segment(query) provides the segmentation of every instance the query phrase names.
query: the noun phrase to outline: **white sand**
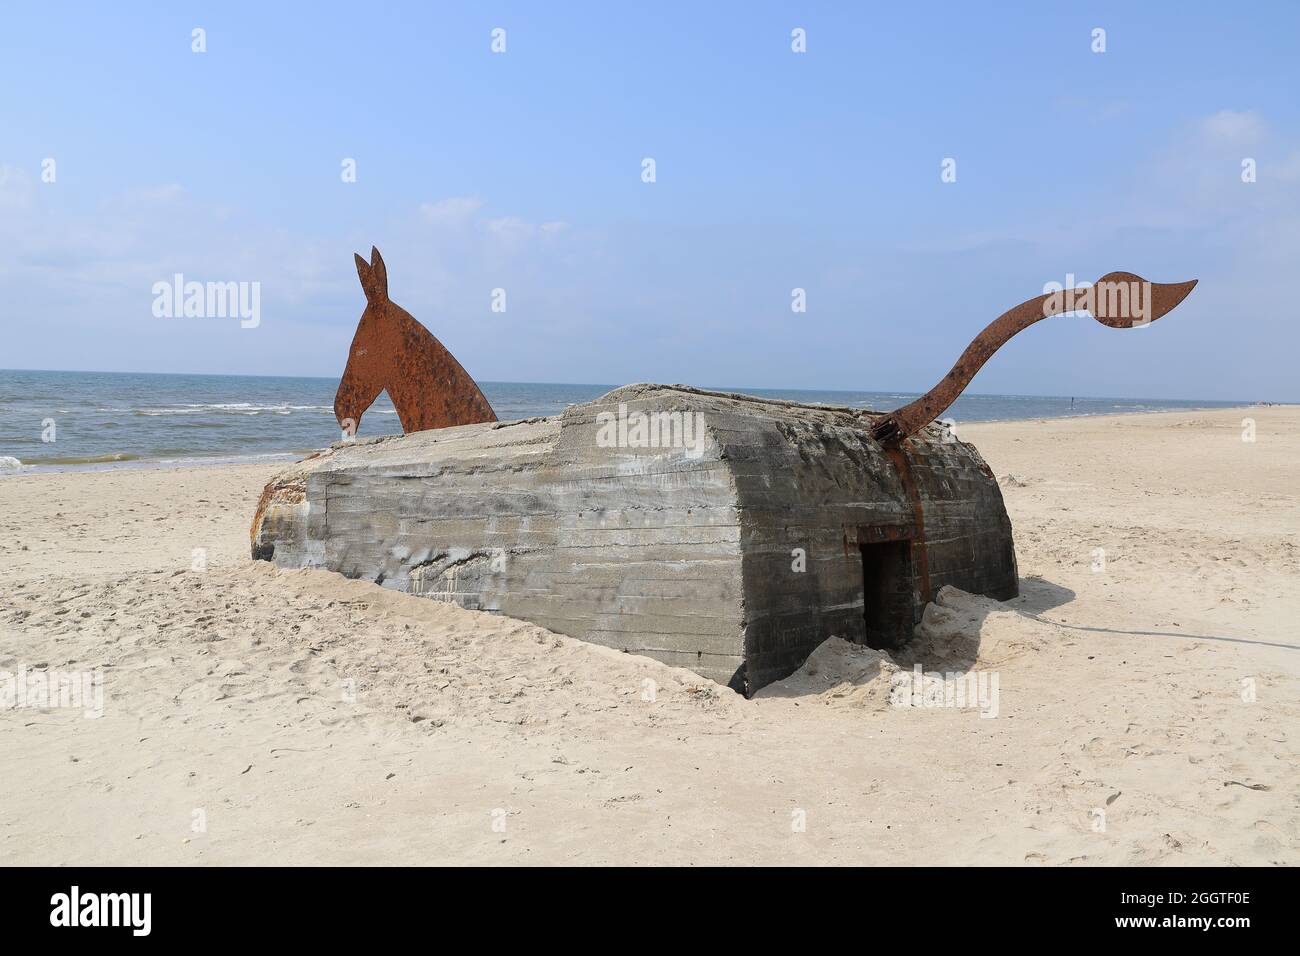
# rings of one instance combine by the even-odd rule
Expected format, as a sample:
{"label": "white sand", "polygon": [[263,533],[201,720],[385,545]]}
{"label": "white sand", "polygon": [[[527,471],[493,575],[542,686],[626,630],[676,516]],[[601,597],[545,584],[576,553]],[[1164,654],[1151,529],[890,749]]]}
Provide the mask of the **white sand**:
{"label": "white sand", "polygon": [[[836,641],[799,673],[748,702],[687,672],[554,635],[530,624],[459,609],[318,572],[278,572],[247,560],[247,526],[269,466],[6,477],[0,483],[0,671],[103,669],[105,704],[98,720],[72,708],[0,710],[0,863],[996,863],[1300,863],[1296,732],[1300,706],[1299,409],[1267,408],[961,427],[1003,480],[1019,556],[1023,597],[1004,605],[948,591],[928,611],[913,645],[891,657]],[[997,717],[982,717],[980,708],[897,706],[890,687],[914,667],[997,675]],[[1240,420],[1257,420],[1257,442],[1242,442]],[[191,571],[196,547],[206,549],[207,570]],[[1105,549],[1105,570],[1093,571],[1095,548]]]}

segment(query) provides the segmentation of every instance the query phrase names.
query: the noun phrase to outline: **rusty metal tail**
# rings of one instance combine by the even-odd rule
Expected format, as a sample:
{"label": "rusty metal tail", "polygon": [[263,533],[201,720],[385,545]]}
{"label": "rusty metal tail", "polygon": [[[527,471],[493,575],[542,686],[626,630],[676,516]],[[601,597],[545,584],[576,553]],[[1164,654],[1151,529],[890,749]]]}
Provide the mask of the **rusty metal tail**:
{"label": "rusty metal tail", "polygon": [[1021,303],[992,322],[972,341],[949,372],[936,386],[916,400],[876,420],[871,426],[872,436],[883,444],[895,446],[933,421],[954,402],[975,375],[997,350],[1015,335],[1044,318],[1072,311],[1089,311],[1098,322],[1113,328],[1128,328],[1146,325],[1171,311],[1192,291],[1197,280],[1173,284],[1151,283],[1132,273],[1114,272],[1102,277],[1094,286],[1044,294]]}

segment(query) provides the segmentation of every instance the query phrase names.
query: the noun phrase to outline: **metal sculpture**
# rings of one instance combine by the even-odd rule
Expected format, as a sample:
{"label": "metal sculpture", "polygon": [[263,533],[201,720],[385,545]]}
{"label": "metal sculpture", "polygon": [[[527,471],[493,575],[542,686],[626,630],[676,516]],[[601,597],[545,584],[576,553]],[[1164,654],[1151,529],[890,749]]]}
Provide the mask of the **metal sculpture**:
{"label": "metal sculpture", "polygon": [[871,427],[873,437],[886,446],[895,447],[933,421],[954,402],[979,370],[997,350],[1015,335],[1044,318],[1068,312],[1087,311],[1101,324],[1114,328],[1129,328],[1147,325],[1174,309],[1195,287],[1197,280],[1171,284],[1151,283],[1132,273],[1114,272],[1102,277],[1094,286],[1047,293],[1021,303],[992,322],[973,340],[950,371],[936,386],[916,400],[876,420]]}
{"label": "metal sculpture", "polygon": [[333,404],[336,417],[345,434],[355,435],[362,416],[380,394],[386,390],[398,414],[404,433],[498,420],[480,388],[443,344],[412,316],[389,298],[386,267],[377,249],[373,247],[370,262],[355,254],[356,267],[367,303],[350,348],[349,357]]}

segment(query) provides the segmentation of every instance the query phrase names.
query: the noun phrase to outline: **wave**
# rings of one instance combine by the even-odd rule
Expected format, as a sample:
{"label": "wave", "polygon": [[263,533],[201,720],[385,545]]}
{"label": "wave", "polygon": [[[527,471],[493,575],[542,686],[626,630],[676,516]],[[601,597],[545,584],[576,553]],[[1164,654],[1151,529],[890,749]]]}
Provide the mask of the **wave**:
{"label": "wave", "polygon": [[17,472],[23,470],[24,464],[17,458],[10,456],[0,456],[0,474]]}
{"label": "wave", "polygon": [[105,464],[143,460],[141,455],[129,453],[116,453],[112,454],[85,456],[70,456],[62,457],[58,456],[40,457],[32,458],[21,467],[29,467],[33,465],[62,465]]}
{"label": "wave", "polygon": [[[217,465],[259,464],[275,462],[287,463],[299,460],[321,449],[305,448],[297,450],[253,453],[207,454],[182,453],[138,455],[119,454],[115,455],[33,459],[12,470],[6,470],[3,463],[6,459],[0,456],[0,477],[18,474],[116,470],[121,469],[141,469],[145,470],[187,467],[207,467]],[[7,459],[13,462],[18,459]]]}
{"label": "wave", "polygon": [[[257,415],[263,412],[284,415],[289,415],[296,411],[312,411],[333,412],[332,406],[318,405],[294,405],[286,403],[271,404],[242,403],[221,403],[197,404],[185,403],[157,408],[141,408],[131,409],[132,414],[139,416],[152,417],[183,415],[220,414]],[[111,409],[117,411],[123,409]]]}

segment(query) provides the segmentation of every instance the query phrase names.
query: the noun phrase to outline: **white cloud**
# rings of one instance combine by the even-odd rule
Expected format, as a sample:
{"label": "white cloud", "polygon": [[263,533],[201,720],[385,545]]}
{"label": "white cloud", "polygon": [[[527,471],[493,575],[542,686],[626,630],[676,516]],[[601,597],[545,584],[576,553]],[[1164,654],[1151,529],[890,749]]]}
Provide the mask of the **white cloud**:
{"label": "white cloud", "polygon": [[[592,259],[571,247],[590,238],[562,237],[563,222],[534,223],[517,216],[484,217],[484,200],[465,195],[367,215],[364,232],[342,227],[317,232],[273,221],[223,198],[213,203],[171,183],[135,186],[107,196],[76,196],[76,202],[43,203],[44,191],[64,190],[63,183],[41,184],[39,169],[0,165],[0,300],[10,316],[42,316],[41,322],[15,322],[3,364],[50,368],[133,368],[144,370],[332,374],[346,355],[347,344],[364,304],[351,256],[377,243],[386,258],[395,299],[447,340],[461,360],[477,368],[499,353],[504,319],[488,310],[492,288],[511,289],[511,316],[558,312],[551,284],[581,283],[581,272],[556,280],[569,264]],[[197,281],[257,281],[261,287],[263,320],[256,332],[217,322],[161,322],[152,315],[152,286],[178,273]],[[536,354],[540,345],[521,335],[518,354]]]}
{"label": "white cloud", "polygon": [[425,221],[439,226],[458,225],[468,222],[483,205],[482,201],[475,197],[451,197],[429,203],[422,203],[419,207],[420,214]]}
{"label": "white cloud", "polygon": [[33,198],[35,179],[26,169],[17,166],[0,164],[0,209],[13,211],[30,207]]}
{"label": "white cloud", "polygon": [[179,201],[184,195],[184,188],[178,184],[170,183],[147,188],[128,194],[128,199],[133,199],[140,202],[153,203],[165,203]]}
{"label": "white cloud", "polygon": [[1290,182],[1300,180],[1300,151],[1295,151],[1286,157],[1275,166],[1274,174],[1279,181]]}
{"label": "white cloud", "polygon": [[517,217],[509,216],[489,219],[485,225],[488,233],[512,247],[539,237],[548,237],[560,234],[568,225],[561,221],[552,221],[539,224],[527,222]]}
{"label": "white cloud", "polygon": [[1226,145],[1247,145],[1257,142],[1263,138],[1266,132],[1266,125],[1262,117],[1254,111],[1239,112],[1225,109],[1201,120],[1200,130],[1208,140]]}

